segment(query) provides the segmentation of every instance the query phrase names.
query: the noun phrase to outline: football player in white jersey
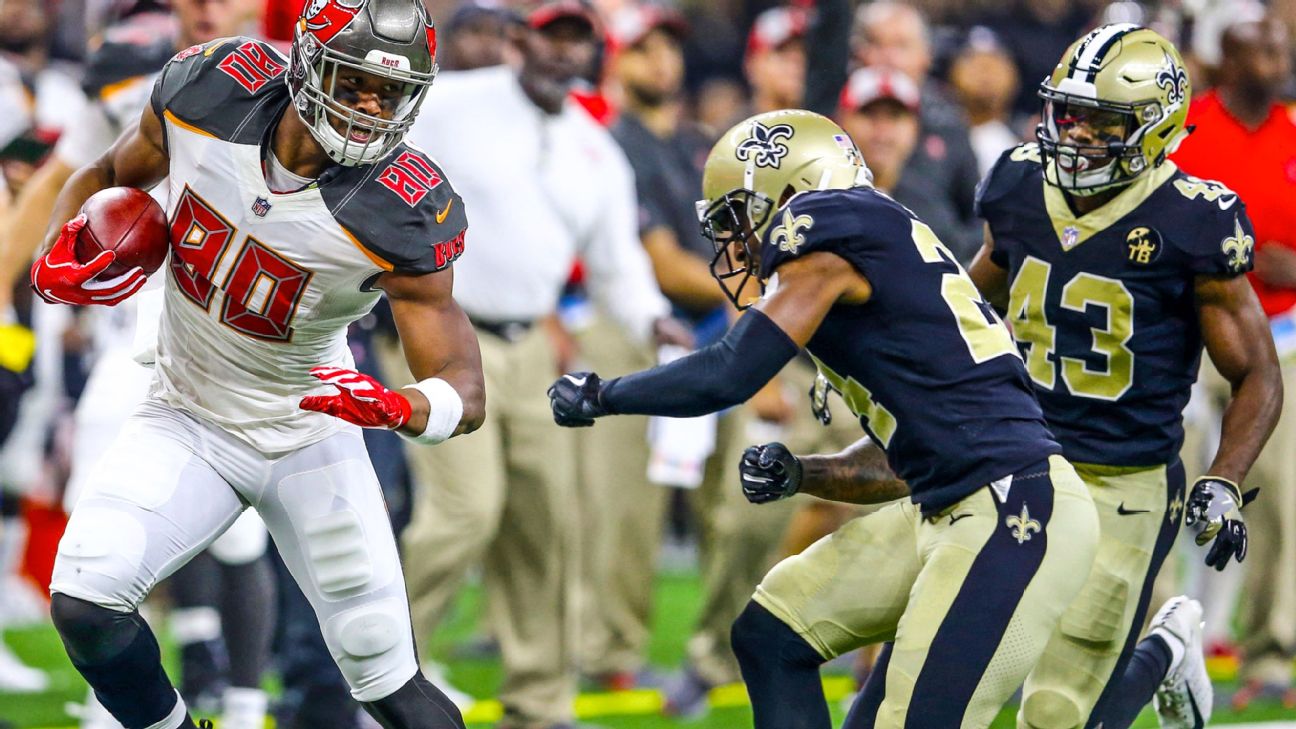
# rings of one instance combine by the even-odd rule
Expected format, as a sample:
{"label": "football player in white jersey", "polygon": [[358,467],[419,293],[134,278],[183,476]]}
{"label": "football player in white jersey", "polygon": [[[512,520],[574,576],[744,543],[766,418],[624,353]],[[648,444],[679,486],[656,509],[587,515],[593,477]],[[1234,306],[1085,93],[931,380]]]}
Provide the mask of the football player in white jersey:
{"label": "football player in white jersey", "polygon": [[[167,178],[171,245],[154,378],[149,395],[107,452],[69,522],[53,571],[51,612],[71,659],[106,708],[128,729],[190,727],[193,721],[162,670],[156,640],[135,609],[154,584],[208,545],[250,505],[262,515],[288,567],[315,608],[326,641],[355,697],[387,729],[463,727],[458,710],[418,673],[400,564],[378,483],[356,426],[387,428],[429,445],[478,427],[484,412],[483,382],[474,330],[452,298],[452,262],[462,253],[466,221],[463,203],[428,156],[401,141],[436,73],[434,28],[419,0],[312,0],[302,13],[288,60],[264,43],[245,38],[226,38],[180,52],[164,69],[140,118],[103,157],[75,173],[59,195],[44,253],[32,267],[32,287],[49,302],[114,305],[144,284],[141,270],[101,277],[115,256],[108,251],[83,264],[73,257],[73,241],[85,221],[76,211],[93,192],[118,184],[147,188]],[[345,327],[368,311],[386,292],[417,383],[396,393],[353,369]]]}

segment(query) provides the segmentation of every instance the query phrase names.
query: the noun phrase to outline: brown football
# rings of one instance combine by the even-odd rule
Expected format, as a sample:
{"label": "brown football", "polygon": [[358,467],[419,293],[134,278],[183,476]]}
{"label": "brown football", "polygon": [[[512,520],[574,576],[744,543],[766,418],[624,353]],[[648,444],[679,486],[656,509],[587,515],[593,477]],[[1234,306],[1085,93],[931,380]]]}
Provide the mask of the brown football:
{"label": "brown football", "polygon": [[88,198],[81,209],[87,220],[76,241],[75,254],[78,261],[87,262],[104,250],[115,251],[115,262],[100,276],[105,279],[122,274],[137,266],[148,276],[161,266],[169,250],[169,229],[162,207],[146,192],[132,187],[113,187],[101,191]]}

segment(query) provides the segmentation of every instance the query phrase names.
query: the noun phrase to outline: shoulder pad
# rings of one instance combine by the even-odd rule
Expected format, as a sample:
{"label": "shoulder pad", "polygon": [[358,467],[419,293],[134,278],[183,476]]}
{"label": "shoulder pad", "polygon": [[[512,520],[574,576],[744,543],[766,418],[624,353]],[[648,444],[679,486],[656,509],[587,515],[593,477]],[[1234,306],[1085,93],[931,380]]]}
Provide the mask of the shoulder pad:
{"label": "shoulder pad", "polygon": [[995,205],[1010,196],[1024,180],[1040,174],[1042,167],[1042,159],[1037,143],[1025,143],[1009,149],[1004,152],[977,186],[975,198],[975,210],[977,217],[988,218],[993,214]]}
{"label": "shoulder pad", "polygon": [[1238,195],[1222,183],[1180,173],[1175,175],[1167,186],[1174,190],[1174,197],[1181,197],[1187,201],[1188,214],[1178,218],[1189,223],[1173,239],[1174,245],[1187,255],[1190,267],[1196,274],[1237,275],[1253,269],[1254,232],[1243,202]]}
{"label": "shoulder pad", "polygon": [[845,258],[867,275],[865,261],[875,252],[895,241],[910,238],[913,216],[906,208],[889,197],[871,188],[853,188],[848,190],[808,191],[794,196],[780,209],[774,213],[762,247],[762,272],[773,273],[783,262],[816,251],[832,252]]}
{"label": "shoulder pad", "polygon": [[442,169],[421,150],[402,144],[381,161],[370,167],[346,168],[341,174],[358,174],[357,184],[325,185],[321,190],[338,223],[365,249],[388,269],[401,273],[424,274],[447,269],[464,251],[467,217],[464,202],[451,186]]}
{"label": "shoulder pad", "polygon": [[155,84],[151,103],[159,119],[168,113],[179,121],[222,139],[245,142],[234,137],[241,131],[249,131],[258,140],[264,129],[247,130],[244,121],[268,94],[288,94],[281,78],[287,68],[287,59],[270,44],[244,37],[231,37],[188,48],[175,55],[166,65]]}

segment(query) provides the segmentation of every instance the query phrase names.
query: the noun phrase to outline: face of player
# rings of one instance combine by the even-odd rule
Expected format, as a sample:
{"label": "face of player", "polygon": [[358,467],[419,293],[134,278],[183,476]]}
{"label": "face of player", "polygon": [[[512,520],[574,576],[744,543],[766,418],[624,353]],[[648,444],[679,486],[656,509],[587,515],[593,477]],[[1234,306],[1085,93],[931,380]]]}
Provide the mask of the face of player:
{"label": "face of player", "polygon": [[881,99],[866,105],[858,110],[845,113],[840,120],[842,126],[856,143],[879,181],[897,179],[917,143],[920,125],[917,114],[897,101],[890,99]]}
{"label": "face of player", "polygon": [[[413,91],[410,86],[397,80],[338,65],[331,85],[330,96],[340,107],[385,120],[393,119],[400,106]],[[351,127],[350,141],[362,144],[368,142],[372,132],[358,124]],[[347,120],[339,116],[329,114],[329,122],[339,134],[347,135]]]}
{"label": "face of player", "polygon": [[1087,153],[1076,155],[1059,155],[1057,164],[1066,173],[1090,171],[1100,169],[1114,161],[1112,157],[1101,152],[1095,153],[1093,148],[1103,148],[1112,143],[1124,142],[1131,131],[1129,127],[1130,116],[1118,112],[1070,104],[1054,104],[1053,108],[1054,122],[1057,128],[1059,145],[1068,145],[1088,149]]}
{"label": "face of player", "polygon": [[574,82],[591,70],[595,53],[595,43],[592,29],[578,18],[556,20],[540,29],[527,30],[520,44],[523,57],[521,77],[524,86],[535,100],[551,112],[558,110]]}
{"label": "face of player", "polygon": [[749,212],[753,194],[739,190],[730,193],[708,207],[703,228],[704,236],[711,240],[716,251],[710,267],[713,276],[733,303],[741,309],[753,304],[760,298],[763,289],[759,261],[760,240],[755,232],[770,214],[769,205],[762,208],[766,211],[760,221],[753,221]]}
{"label": "face of player", "polygon": [[682,48],[677,38],[667,30],[660,28],[648,33],[643,40],[634,46],[621,51],[616,60],[617,76],[627,92],[642,104],[648,106],[658,106],[676,97],[682,85],[684,76],[684,58]]}
{"label": "face of player", "polygon": [[804,83],[806,68],[806,60],[803,40],[798,38],[789,41],[776,48],[755,53],[749,60],[747,66],[748,80],[753,89],[754,100],[762,107],[758,111],[766,111],[784,108],[796,108],[801,106],[804,94]]}
{"label": "face of player", "polygon": [[206,42],[218,38],[236,35],[244,18],[242,3],[237,0],[172,0],[171,4],[180,28],[182,45],[187,46]]}

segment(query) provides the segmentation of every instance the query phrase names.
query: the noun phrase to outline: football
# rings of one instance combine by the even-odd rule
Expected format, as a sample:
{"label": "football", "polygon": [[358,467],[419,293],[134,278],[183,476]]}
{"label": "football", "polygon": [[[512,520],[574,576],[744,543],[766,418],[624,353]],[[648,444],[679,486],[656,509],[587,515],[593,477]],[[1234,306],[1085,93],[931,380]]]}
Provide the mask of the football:
{"label": "football", "polygon": [[100,191],[87,199],[80,211],[86,216],[86,223],[76,239],[75,252],[78,262],[87,262],[104,250],[113,250],[116,256],[114,263],[100,276],[105,279],[120,275],[138,266],[149,276],[161,266],[169,249],[169,231],[165,215],[161,207],[147,192],[131,187],[114,187]]}

